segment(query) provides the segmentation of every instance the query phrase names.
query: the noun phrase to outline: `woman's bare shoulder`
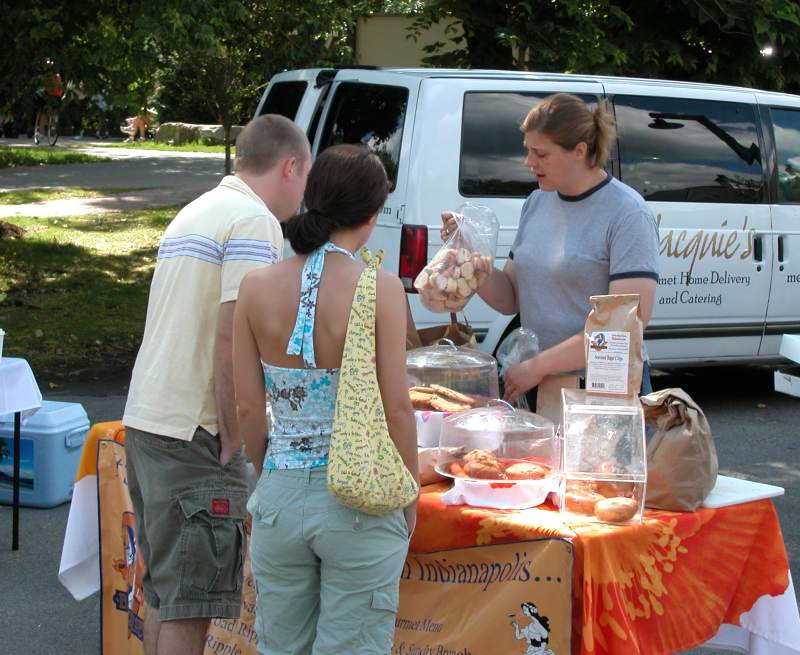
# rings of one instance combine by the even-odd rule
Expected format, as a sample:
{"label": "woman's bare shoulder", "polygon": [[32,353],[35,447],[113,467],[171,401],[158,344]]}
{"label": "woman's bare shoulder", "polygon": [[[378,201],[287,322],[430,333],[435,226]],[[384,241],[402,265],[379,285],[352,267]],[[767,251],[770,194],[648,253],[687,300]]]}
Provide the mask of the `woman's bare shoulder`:
{"label": "woman's bare shoulder", "polygon": [[377,276],[377,287],[379,295],[382,290],[384,294],[391,296],[396,296],[401,293],[406,293],[402,282],[398,276],[387,271],[379,270]]}

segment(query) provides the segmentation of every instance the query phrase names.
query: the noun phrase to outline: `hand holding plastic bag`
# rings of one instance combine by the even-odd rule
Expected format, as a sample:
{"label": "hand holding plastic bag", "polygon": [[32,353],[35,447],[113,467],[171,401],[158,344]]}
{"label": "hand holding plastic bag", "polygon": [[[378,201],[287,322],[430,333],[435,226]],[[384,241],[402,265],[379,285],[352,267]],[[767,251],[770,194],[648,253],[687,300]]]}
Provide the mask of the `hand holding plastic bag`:
{"label": "hand holding plastic bag", "polygon": [[[537,335],[531,330],[522,327],[514,330],[503,340],[498,348],[496,358],[501,368],[501,374],[504,375],[512,367],[537,355],[539,351],[539,344]],[[529,410],[529,406],[525,394],[521,394],[512,404],[517,408]]]}
{"label": "hand holding plastic bag", "polygon": [[415,279],[414,285],[424,306],[435,312],[453,312],[460,311],[488,277],[492,269],[499,229],[499,223],[494,213],[488,208],[467,203],[459,208],[454,216],[457,226],[443,246]]}

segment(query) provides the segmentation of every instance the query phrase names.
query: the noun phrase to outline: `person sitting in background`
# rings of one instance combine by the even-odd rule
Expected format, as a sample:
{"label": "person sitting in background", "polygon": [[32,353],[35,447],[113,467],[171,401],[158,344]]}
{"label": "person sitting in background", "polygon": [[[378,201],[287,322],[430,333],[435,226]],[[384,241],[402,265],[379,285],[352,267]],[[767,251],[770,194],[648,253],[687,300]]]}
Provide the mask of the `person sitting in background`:
{"label": "person sitting in background", "polygon": [[130,135],[125,142],[141,141],[146,139],[147,133],[151,126],[155,117],[155,113],[152,109],[141,108],[138,114],[133,117],[127,118],[125,124],[120,129]]}

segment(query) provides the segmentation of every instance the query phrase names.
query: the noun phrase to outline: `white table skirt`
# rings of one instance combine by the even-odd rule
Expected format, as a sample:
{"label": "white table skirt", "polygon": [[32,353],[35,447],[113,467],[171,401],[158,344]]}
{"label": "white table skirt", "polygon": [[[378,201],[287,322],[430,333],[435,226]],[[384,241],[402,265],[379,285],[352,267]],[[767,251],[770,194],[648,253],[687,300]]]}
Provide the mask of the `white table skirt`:
{"label": "white table skirt", "polygon": [[741,626],[723,624],[716,635],[703,646],[705,646],[755,655],[800,655],[800,617],[794,588],[790,571],[788,589],[780,596],[763,596],[759,598],[749,612],[743,613],[740,618]]}
{"label": "white table skirt", "polygon": [[[0,417],[18,412],[23,413],[23,418],[29,417],[41,406],[42,396],[32,371],[27,361],[20,358],[3,357],[0,361]],[[5,417],[3,421],[13,421],[13,417]]]}

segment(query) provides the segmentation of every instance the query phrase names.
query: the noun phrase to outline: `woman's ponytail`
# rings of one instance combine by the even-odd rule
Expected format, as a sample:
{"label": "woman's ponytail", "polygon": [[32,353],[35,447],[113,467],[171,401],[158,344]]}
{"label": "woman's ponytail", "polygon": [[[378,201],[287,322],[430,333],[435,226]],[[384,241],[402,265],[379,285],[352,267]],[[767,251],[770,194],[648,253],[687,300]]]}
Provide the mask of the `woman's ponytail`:
{"label": "woman's ponytail", "polygon": [[286,236],[293,250],[299,254],[307,254],[315,250],[327,242],[336,225],[324,215],[314,210],[308,210],[292,218],[286,225]]}
{"label": "woman's ponytail", "polygon": [[613,116],[609,109],[608,101],[604,98],[597,105],[592,113],[595,129],[594,159],[593,164],[595,168],[602,168],[605,164],[611,154],[612,144],[615,137],[615,125]]}

